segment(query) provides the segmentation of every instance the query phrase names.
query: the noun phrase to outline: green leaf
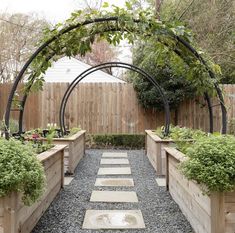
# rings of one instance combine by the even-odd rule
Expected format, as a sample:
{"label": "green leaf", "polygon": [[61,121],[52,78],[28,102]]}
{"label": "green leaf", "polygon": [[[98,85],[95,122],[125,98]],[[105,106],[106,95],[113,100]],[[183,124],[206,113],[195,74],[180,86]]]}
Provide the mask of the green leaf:
{"label": "green leaf", "polygon": [[109,7],[109,3],[108,2],[104,2],[102,6],[104,8],[108,8]]}
{"label": "green leaf", "polygon": [[125,5],[127,9],[128,10],[132,10],[132,6],[130,2],[126,1],[125,4]]}

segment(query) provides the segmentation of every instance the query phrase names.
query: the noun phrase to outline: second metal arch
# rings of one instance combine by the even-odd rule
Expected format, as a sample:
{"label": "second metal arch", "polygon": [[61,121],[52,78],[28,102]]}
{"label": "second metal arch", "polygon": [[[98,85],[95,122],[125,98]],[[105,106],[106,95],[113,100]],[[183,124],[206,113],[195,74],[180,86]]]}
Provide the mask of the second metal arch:
{"label": "second metal arch", "polygon": [[86,70],[76,77],[71,84],[70,84],[63,97],[62,100],[60,108],[60,125],[62,134],[66,134],[65,119],[65,111],[67,102],[71,94],[74,89],[79,83],[83,79],[90,74],[102,69],[107,68],[117,67],[118,68],[123,68],[131,70],[136,72],[142,75],[150,82],[156,87],[159,92],[163,102],[165,111],[165,129],[164,134],[167,135],[169,134],[170,120],[170,110],[168,101],[166,98],[162,89],[155,79],[153,78],[147,73],[143,70],[136,66],[127,63],[119,62],[109,62],[101,64],[92,67]]}

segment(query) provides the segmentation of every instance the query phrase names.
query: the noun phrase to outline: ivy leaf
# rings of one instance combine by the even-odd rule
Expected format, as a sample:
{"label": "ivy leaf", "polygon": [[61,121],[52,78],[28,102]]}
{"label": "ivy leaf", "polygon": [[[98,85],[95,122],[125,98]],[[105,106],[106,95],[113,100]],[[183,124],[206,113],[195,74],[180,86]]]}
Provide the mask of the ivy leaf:
{"label": "ivy leaf", "polygon": [[125,4],[127,8],[127,10],[132,10],[132,6],[131,3],[126,1]]}
{"label": "ivy leaf", "polygon": [[109,3],[108,2],[104,2],[102,6],[104,8],[108,8],[109,7]]}

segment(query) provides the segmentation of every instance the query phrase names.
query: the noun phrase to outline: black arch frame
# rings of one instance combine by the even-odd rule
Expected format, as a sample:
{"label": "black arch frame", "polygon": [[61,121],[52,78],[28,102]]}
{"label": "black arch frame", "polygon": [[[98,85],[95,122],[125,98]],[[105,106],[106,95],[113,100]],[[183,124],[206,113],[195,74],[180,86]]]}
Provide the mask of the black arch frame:
{"label": "black arch frame", "polygon": [[103,63],[92,67],[86,70],[76,77],[67,89],[62,99],[60,107],[60,126],[62,134],[62,135],[66,134],[65,119],[65,111],[67,103],[71,94],[74,89],[79,83],[81,81],[87,76],[99,70],[106,68],[123,68],[139,73],[156,87],[162,99],[164,105],[165,115],[165,126],[164,133],[166,137],[169,133],[170,123],[170,109],[168,101],[164,94],[164,93],[157,81],[146,72],[138,67],[131,64],[126,63],[122,62],[106,62],[108,63]]}
{"label": "black arch frame", "polygon": [[[9,124],[11,108],[14,96],[18,86],[24,75],[26,71],[37,56],[41,52],[46,48],[50,48],[50,44],[55,41],[63,35],[73,30],[83,26],[95,23],[118,22],[119,17],[116,16],[112,17],[102,18],[98,18],[91,20],[87,20],[82,23],[78,23],[74,25],[69,26],[61,30],[58,35],[56,35],[49,39],[40,46],[32,55],[25,64],[17,76],[13,84],[11,91],[9,95],[5,113],[5,134],[7,139],[9,139]],[[213,72],[208,66],[205,61],[202,57],[189,43],[178,36],[174,36],[177,42],[184,46],[190,52],[204,65],[208,72],[209,76],[213,79],[215,78],[215,74]],[[222,92],[217,82],[214,86],[218,96],[220,102],[222,117],[222,133],[225,134],[227,130],[227,113]],[[21,102],[21,106],[19,120],[19,134],[23,133],[22,132],[22,125],[24,109],[28,94],[25,94]],[[212,107],[208,96],[205,92],[205,98],[207,102],[209,111],[210,132],[213,132],[213,116]],[[136,23],[140,23],[140,20],[132,19]],[[50,60],[56,54],[52,54],[48,59]],[[33,75],[33,81],[37,78]],[[30,91],[31,86],[27,87]],[[116,29],[116,31],[120,31],[120,29]],[[112,29],[109,30],[112,31]]]}

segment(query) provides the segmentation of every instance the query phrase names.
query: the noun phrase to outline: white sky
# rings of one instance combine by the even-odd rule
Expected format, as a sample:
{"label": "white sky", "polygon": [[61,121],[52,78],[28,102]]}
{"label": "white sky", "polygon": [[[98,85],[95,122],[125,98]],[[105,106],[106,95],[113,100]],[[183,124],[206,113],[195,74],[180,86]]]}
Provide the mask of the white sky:
{"label": "white sky", "polygon": [[[13,13],[35,13],[41,17],[46,18],[50,23],[54,24],[58,22],[61,22],[67,19],[73,11],[83,8],[84,4],[84,0],[0,0],[0,12]],[[120,51],[119,60],[124,61],[130,63],[132,59],[131,58],[131,54],[130,49],[125,46],[129,46],[124,42],[120,45],[119,50]],[[107,2],[111,5],[113,4],[121,7],[125,5],[125,0],[103,0],[103,2]],[[94,0],[88,0],[89,3]]]}
{"label": "white sky", "polygon": [[[68,18],[73,11],[83,7],[84,5],[84,1],[80,0],[0,0],[0,12],[17,13],[17,12],[26,13],[36,12],[40,16],[44,17],[52,23],[57,23],[55,22],[63,21]],[[110,6],[112,4],[119,6],[123,6],[125,4],[125,0],[103,0],[103,2],[109,2]]]}

